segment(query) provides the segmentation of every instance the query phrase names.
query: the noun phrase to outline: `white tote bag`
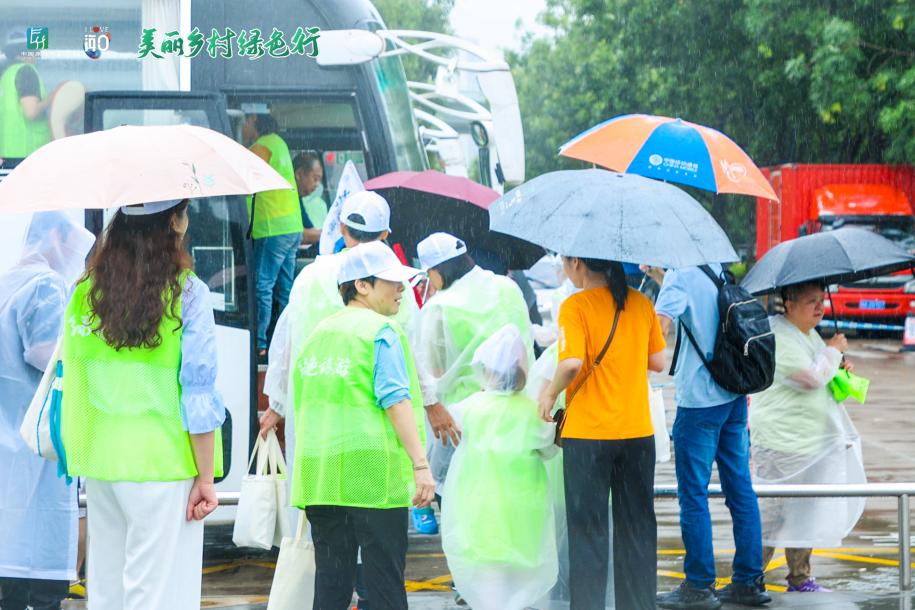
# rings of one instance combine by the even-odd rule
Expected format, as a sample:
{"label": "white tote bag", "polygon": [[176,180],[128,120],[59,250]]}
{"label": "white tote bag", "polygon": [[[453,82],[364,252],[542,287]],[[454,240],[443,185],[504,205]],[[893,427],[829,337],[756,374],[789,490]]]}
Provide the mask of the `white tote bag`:
{"label": "white tote bag", "polygon": [[666,424],[666,415],[663,394],[661,388],[654,388],[649,386],[649,401],[652,421],[654,432],[656,452],[656,463],[664,463],[669,462],[671,458],[670,451],[670,439]]}
{"label": "white tote bag", "polygon": [[[233,542],[238,546],[242,546],[269,549],[282,539],[277,539],[277,534],[285,531],[283,527],[277,525],[277,520],[285,518],[285,511],[280,509],[285,507],[285,485],[286,469],[275,433],[271,429],[265,441],[259,434],[249,462],[249,473],[242,479],[233,533]],[[256,460],[256,467],[254,474],[250,474],[250,467]],[[283,498],[279,498],[279,489],[283,490]]]}
{"label": "white tote bag", "polygon": [[301,511],[295,536],[283,538],[268,601],[267,610],[299,610],[311,608],[313,604],[316,570],[314,545],[305,534],[307,522],[304,511]]}
{"label": "white tote bag", "polygon": [[59,415],[59,404],[62,381],[62,365],[59,361],[59,355],[60,343],[58,343],[27,410],[20,428],[20,433],[26,444],[36,455],[49,460],[55,461],[59,458],[52,439],[51,428],[52,416],[56,416],[52,409],[55,399],[59,402],[56,406]]}

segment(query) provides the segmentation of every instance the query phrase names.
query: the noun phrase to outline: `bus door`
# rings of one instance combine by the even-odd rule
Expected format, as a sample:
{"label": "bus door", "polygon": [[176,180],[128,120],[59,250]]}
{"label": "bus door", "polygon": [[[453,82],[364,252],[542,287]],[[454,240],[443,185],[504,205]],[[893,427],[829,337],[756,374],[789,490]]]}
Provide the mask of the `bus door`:
{"label": "bus door", "polygon": [[[196,198],[189,208],[188,248],[193,260],[196,275],[209,286],[215,319],[219,359],[217,385],[226,405],[228,415],[222,429],[224,476],[217,480],[217,491],[238,491],[257,430],[256,419],[256,360],[254,356],[255,313],[253,274],[248,272],[248,263],[252,258],[250,242],[245,238],[248,220],[244,196]],[[87,92],[85,104],[85,126],[87,132],[125,125],[159,125],[188,124],[210,128],[232,137],[224,98],[221,94],[200,92],[125,92]],[[87,226],[98,234],[107,222],[111,211],[91,210],[87,213]],[[224,523],[234,517],[234,507],[220,507],[209,520]]]}

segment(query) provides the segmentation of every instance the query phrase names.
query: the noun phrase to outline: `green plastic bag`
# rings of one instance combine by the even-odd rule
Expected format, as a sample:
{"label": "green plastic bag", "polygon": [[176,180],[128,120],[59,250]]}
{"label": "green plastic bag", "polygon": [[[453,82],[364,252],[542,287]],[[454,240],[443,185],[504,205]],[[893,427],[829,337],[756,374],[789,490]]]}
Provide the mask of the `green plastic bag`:
{"label": "green plastic bag", "polygon": [[870,380],[852,373],[844,369],[840,369],[836,376],[831,380],[827,387],[831,391],[834,398],[837,402],[841,402],[851,397],[861,404],[865,403]]}

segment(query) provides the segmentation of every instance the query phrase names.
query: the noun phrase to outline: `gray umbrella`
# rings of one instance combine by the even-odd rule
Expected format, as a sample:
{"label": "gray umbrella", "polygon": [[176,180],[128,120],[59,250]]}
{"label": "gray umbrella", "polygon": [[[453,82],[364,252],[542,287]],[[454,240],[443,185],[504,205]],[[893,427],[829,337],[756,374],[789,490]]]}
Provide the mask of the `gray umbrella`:
{"label": "gray umbrella", "polygon": [[826,284],[854,281],[879,276],[910,267],[915,268],[915,257],[889,240],[874,232],[858,228],[842,228],[835,230],[817,233],[782,242],[764,255],[749,272],[741,284],[751,294],[758,295],[774,292],[777,288],[809,281],[821,281]]}
{"label": "gray umbrella", "polygon": [[716,262],[734,261],[738,258],[724,231],[698,202],[682,190],[669,184],[630,174],[622,174],[601,169],[550,171],[506,193],[490,207],[490,229],[515,236],[567,256],[594,258],[677,268]]}

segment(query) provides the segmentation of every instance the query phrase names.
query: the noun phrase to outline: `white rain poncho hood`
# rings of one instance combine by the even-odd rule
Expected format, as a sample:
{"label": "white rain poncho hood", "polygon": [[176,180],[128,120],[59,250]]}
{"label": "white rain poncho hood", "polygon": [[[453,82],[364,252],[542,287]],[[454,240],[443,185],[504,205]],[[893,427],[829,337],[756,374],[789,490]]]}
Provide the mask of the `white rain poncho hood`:
{"label": "white rain poncho hood", "polygon": [[482,390],[511,393],[523,389],[526,381],[529,364],[528,352],[518,328],[513,324],[507,324],[480,345],[474,354],[471,364],[481,384]]}
{"label": "white rain poncho hood", "polygon": [[462,441],[456,450],[445,483],[442,508],[442,544],[456,587],[471,607],[477,610],[516,610],[537,605],[549,592],[558,577],[558,563],[553,505],[544,457],[553,454],[555,427],[539,419],[536,403],[513,388],[527,375],[527,351],[516,326],[507,324],[476,349],[472,366],[483,376],[485,388],[449,408],[463,432]]}
{"label": "white rain poncho hood", "polygon": [[56,474],[57,465],[34,455],[19,435],[22,420],[62,329],[64,311],[73,285],[83,271],[85,258],[94,241],[92,235],[63,212],[34,214],[16,265],[0,275],[0,491],[0,577],[51,579],[74,579],[77,530],[76,485],[68,487]]}
{"label": "white rain poncho hood", "polygon": [[[776,316],[770,321],[776,340],[776,362],[775,381],[768,389],[752,396],[749,414],[754,482],[758,484],[857,484],[866,482],[859,437],[842,404],[836,402],[826,386],[838,370],[841,359],[840,352],[826,346],[814,329],[805,334],[783,316]],[[864,498],[760,498],[763,543],[768,546],[798,548],[837,547],[851,530],[863,512]]]}
{"label": "white rain poncho hood", "polygon": [[472,366],[473,355],[481,344],[506,324],[513,324],[518,328],[529,360],[533,360],[532,335],[527,306],[517,285],[508,278],[475,267],[449,287],[433,295],[421,310],[417,354],[422,366],[435,380],[437,397],[446,407],[460,401],[482,388]]}

